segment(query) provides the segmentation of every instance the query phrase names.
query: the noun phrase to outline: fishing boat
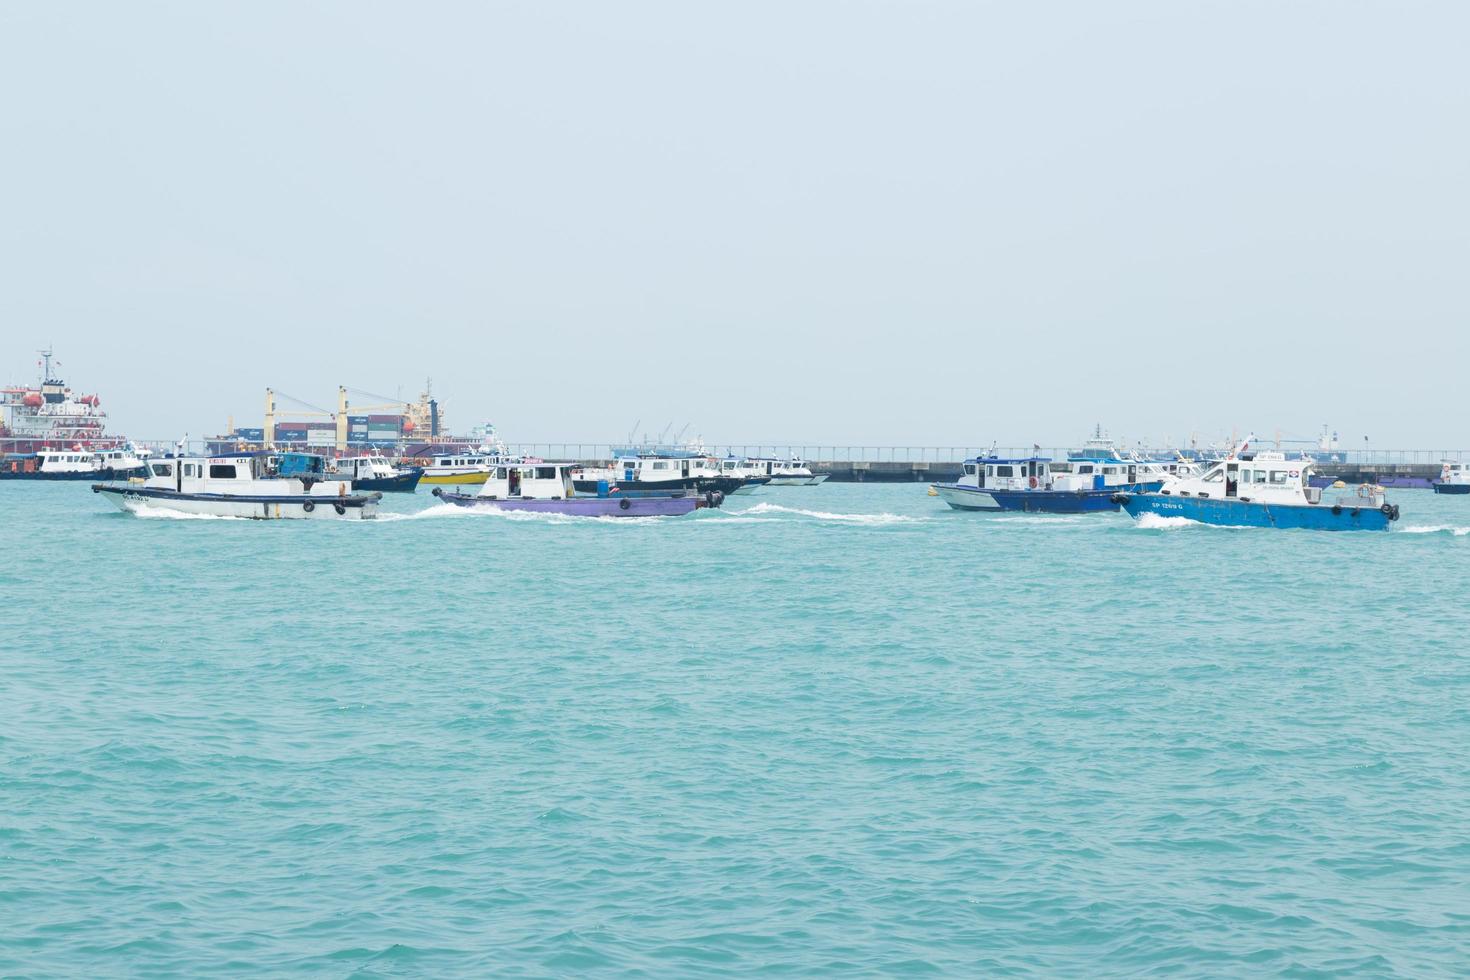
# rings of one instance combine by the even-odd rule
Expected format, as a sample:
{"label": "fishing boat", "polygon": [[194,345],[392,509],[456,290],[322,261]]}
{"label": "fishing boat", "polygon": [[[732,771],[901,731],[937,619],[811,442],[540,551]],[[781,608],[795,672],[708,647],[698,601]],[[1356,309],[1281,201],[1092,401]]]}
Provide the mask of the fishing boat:
{"label": "fishing boat", "polygon": [[600,485],[616,485],[623,497],[664,496],[674,493],[698,495],[715,492],[728,496],[744,487],[753,479],[745,475],[727,476],[722,474],[718,460],[690,451],[663,449],[654,451],[646,450],[636,455],[621,456],[605,467],[585,468],[574,476],[575,489],[580,493],[597,493]]}
{"label": "fishing boat", "polygon": [[397,467],[379,453],[362,456],[341,458],[336,460],[332,470],[332,474],[348,481],[359,491],[398,492],[413,493],[424,472],[421,467]]}
{"label": "fishing boat", "polygon": [[970,458],[964,461],[962,474],[955,483],[934,483],[930,489],[953,509],[965,511],[1016,511],[1034,513],[1081,513],[1119,510],[1113,498],[1115,491],[1098,484],[1103,478],[1103,473],[1093,473],[1090,465],[1086,473],[1052,472],[1052,460],[1046,457],[1005,458],[997,456]]}
{"label": "fishing boat", "polygon": [[1440,479],[1433,484],[1436,493],[1457,495],[1470,494],[1470,465],[1455,461],[1445,460],[1442,465]]}
{"label": "fishing boat", "polygon": [[1310,486],[1309,476],[1314,464],[1311,459],[1289,458],[1278,452],[1249,453],[1244,447],[1199,475],[1171,481],[1158,492],[1117,493],[1113,499],[1135,519],[1147,514],[1182,518],[1210,525],[1245,527],[1301,528],[1328,530],[1387,530],[1399,516],[1399,506],[1387,503],[1382,487],[1363,485],[1325,501],[1322,488]]}
{"label": "fishing boat", "polygon": [[538,462],[501,464],[494,467],[479,492],[475,494],[456,493],[437,486],[431,492],[442,501],[463,507],[596,517],[682,516],[701,508],[722,506],[724,494],[717,490],[698,492],[677,490],[664,494],[625,494],[618,486],[602,481],[589,493],[577,489],[578,464]]}
{"label": "fishing boat", "polygon": [[145,474],[145,464],[139,453],[131,448],[115,448],[92,450],[77,447],[70,450],[40,449],[32,453],[9,454],[0,459],[0,479],[51,480],[103,480],[126,479]]}
{"label": "fishing boat", "polygon": [[810,486],[819,485],[827,480],[830,474],[814,474],[807,462],[799,457],[784,459],[753,457],[746,461],[755,474],[769,478],[769,486]]}
{"label": "fishing boat", "polygon": [[328,475],[323,457],[301,453],[257,452],[208,457],[169,457],[148,462],[148,476],[119,483],[95,483],[92,488],[123,511],[136,514],[152,511],[210,516],[261,519],[374,519],[381,493],[354,491],[351,483]]}

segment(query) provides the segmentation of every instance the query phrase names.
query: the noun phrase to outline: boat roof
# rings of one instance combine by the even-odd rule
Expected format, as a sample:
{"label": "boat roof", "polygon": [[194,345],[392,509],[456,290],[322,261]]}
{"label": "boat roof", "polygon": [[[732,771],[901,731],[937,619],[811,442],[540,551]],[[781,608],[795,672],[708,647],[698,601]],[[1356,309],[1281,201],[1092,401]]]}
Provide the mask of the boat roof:
{"label": "boat roof", "polygon": [[965,463],[1006,464],[1033,462],[1053,462],[1050,457],[1033,456],[1029,457],[1009,457],[987,456],[985,457],[976,457],[964,460]]}

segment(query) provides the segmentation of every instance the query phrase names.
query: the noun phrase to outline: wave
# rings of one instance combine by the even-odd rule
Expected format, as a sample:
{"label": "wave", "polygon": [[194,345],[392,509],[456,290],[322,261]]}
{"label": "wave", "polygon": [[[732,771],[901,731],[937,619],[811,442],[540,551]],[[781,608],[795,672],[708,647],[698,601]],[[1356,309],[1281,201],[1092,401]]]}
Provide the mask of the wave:
{"label": "wave", "polygon": [[730,512],[736,515],[756,515],[776,513],[784,513],[808,517],[818,520],[873,526],[903,523],[916,523],[928,520],[928,518],[899,515],[890,513],[866,514],[851,514],[826,512],[786,507],[781,505],[763,502],[745,510]]}
{"label": "wave", "polygon": [[1470,535],[1470,527],[1446,525],[1417,525],[1402,528],[1400,533],[1416,534],[1437,533],[1451,533],[1457,537]]}

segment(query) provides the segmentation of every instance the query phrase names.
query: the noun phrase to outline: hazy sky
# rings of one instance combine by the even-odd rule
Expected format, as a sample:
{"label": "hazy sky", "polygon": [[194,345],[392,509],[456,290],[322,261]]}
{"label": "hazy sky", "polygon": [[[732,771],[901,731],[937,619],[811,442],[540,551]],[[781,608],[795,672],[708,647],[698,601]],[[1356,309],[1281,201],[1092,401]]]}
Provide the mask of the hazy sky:
{"label": "hazy sky", "polygon": [[31,379],[37,346],[52,341],[74,384],[101,393],[117,429],[140,439],[223,431],[227,417],[259,426],[265,386],[330,405],[339,384],[414,397],[429,375],[457,429],[492,419],[508,440],[606,440],[673,422],[716,442],[967,444],[1075,443],[1098,421],[1125,438],[1253,429],[1308,436],[1329,421],[1350,441],[1410,447],[1470,446],[1466,380],[1470,375],[1470,3],[1387,2],[980,2],[404,2],[65,3],[13,0],[0,9],[0,379]]}

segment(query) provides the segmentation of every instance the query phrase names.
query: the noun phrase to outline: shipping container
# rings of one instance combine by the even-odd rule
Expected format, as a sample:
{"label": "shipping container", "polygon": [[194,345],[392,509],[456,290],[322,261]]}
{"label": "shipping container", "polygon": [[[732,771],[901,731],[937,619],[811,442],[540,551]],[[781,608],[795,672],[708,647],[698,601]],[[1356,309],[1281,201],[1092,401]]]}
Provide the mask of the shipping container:
{"label": "shipping container", "polygon": [[370,415],[365,418],[370,423],[390,423],[399,424],[403,416],[395,414],[393,415]]}

